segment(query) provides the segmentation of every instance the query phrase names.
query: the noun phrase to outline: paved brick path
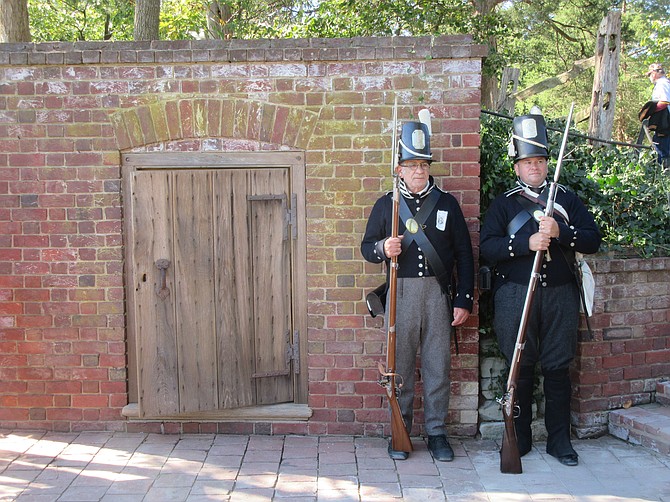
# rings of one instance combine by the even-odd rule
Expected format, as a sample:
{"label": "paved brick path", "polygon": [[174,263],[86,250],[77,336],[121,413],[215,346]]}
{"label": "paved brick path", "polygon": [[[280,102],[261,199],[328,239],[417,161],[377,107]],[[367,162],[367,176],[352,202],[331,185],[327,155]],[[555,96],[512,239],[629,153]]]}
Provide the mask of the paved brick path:
{"label": "paved brick path", "polygon": [[450,439],[457,456],[452,463],[434,462],[422,439],[414,438],[415,451],[407,461],[395,463],[387,457],[385,439],[332,436],[313,437],[291,436],[165,435],[103,432],[59,433],[0,431],[0,501],[76,501],[143,502],[200,501],[393,501],[567,501],[601,502],[620,501],[670,501],[670,458],[641,447],[632,446],[610,436],[574,442],[581,459],[578,467],[565,467],[543,452],[542,443],[523,459],[523,475],[506,475],[499,472],[498,445],[493,441],[470,439]]}

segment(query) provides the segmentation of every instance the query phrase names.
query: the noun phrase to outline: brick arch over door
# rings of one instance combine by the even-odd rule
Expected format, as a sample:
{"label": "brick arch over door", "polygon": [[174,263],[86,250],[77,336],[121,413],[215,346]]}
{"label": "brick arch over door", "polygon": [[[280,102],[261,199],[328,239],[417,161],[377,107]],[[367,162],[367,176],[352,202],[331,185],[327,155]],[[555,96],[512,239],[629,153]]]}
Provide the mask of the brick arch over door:
{"label": "brick arch over door", "polygon": [[317,122],[319,114],[302,108],[234,98],[204,98],[189,97],[180,99],[151,103],[115,113],[111,117],[119,150],[126,151],[151,144],[183,139],[228,138],[259,142],[263,150],[285,147],[306,150]]}

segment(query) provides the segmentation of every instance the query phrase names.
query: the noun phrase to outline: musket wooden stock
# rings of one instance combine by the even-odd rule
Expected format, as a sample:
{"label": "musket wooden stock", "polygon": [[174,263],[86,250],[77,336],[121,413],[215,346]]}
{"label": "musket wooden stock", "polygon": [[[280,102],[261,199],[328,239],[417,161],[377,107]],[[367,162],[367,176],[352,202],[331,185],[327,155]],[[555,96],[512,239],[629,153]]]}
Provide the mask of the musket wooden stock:
{"label": "musket wooden stock", "polygon": [[508,394],[506,401],[503,406],[504,428],[503,440],[501,448],[501,472],[518,474],[522,472],[521,457],[518,449],[518,445],[514,421],[514,408],[512,404],[515,402],[515,389],[511,388]]}
{"label": "musket wooden stock", "polygon": [[389,401],[391,408],[391,441],[392,449],[397,451],[412,452],[413,448],[410,437],[406,429],[406,426],[402,416],[399,404],[396,397],[390,398],[389,396]]}
{"label": "musket wooden stock", "polygon": [[[502,473],[519,474],[523,471],[514,424],[514,413],[516,397],[516,389],[520,368],[521,357],[526,341],[526,332],[528,321],[532,307],[535,290],[539,279],[545,251],[536,251],[520,322],[505,393],[500,400],[505,425],[500,454],[500,469]],[[573,102],[568,116],[553,180],[550,186],[546,208],[544,216],[553,216],[557,187],[574,107]]]}

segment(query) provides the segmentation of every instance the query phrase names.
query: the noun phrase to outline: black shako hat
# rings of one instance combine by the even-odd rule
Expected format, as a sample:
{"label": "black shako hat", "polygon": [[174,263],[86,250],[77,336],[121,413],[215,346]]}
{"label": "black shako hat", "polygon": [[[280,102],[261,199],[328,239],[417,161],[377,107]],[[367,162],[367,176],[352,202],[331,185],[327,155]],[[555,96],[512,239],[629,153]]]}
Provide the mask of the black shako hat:
{"label": "black shako hat", "polygon": [[432,153],[430,147],[430,138],[431,132],[430,115],[428,110],[422,110],[419,114],[420,121],[405,122],[402,126],[401,135],[399,143],[399,162],[410,160],[424,160],[430,163],[432,162]]}
{"label": "black shako hat", "polygon": [[539,110],[531,110],[531,114],[513,118],[513,129],[508,151],[509,156],[513,158],[515,162],[526,158],[535,157],[549,158],[547,131],[544,117]]}

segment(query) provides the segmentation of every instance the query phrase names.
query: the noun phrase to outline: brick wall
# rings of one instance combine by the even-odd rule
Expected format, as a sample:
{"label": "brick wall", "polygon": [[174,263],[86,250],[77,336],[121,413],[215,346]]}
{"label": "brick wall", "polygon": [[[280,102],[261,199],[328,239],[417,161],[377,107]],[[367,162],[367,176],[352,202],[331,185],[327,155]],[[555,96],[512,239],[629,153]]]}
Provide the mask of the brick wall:
{"label": "brick wall", "polygon": [[[477,243],[479,204],[479,90],[482,49],[465,37],[319,40],[0,44],[0,428],[71,430],[127,429],[161,431],[382,435],[388,419],[375,365],[383,357],[385,336],[380,321],[366,316],[363,293],[382,282],[382,268],[363,262],[358,249],[368,210],[382,191],[389,189],[391,90],[400,95],[400,119],[407,119],[425,105],[433,114],[435,172],[441,184],[457,195]],[[127,421],[120,412],[128,402],[124,289],[120,153],[129,150],[220,151],[283,148],[306,148],[307,174],[309,403],[314,413],[308,422],[145,423]],[[609,409],[653,400],[653,381],[670,375],[669,259],[639,260],[600,256],[593,262],[598,286],[593,340],[583,333],[574,375],[573,422],[582,436],[604,430]],[[479,389],[479,343],[476,316],[458,332],[460,355],[453,358],[450,432],[469,436],[477,432]],[[311,120],[309,141],[294,125]],[[262,117],[274,116],[272,131],[265,128]],[[247,116],[246,127],[230,117]]]}
{"label": "brick wall", "polygon": [[[358,249],[368,211],[381,192],[390,188],[390,122],[394,92],[399,96],[401,121],[414,118],[421,107],[429,107],[433,116],[434,176],[460,200],[476,242],[479,208],[479,115],[481,58],[485,50],[466,37],[251,41],[198,41],[122,43],[93,42],[0,45],[0,427],[64,430],[90,429],[329,434],[381,434],[388,417],[381,387],[377,385],[376,361],[383,358],[385,335],[379,322],[366,316],[363,294],[383,279],[382,267],[364,263]],[[303,148],[307,158],[308,356],[310,421],[305,422],[129,423],[120,413],[128,402],[123,264],[121,153],[129,150],[217,151]],[[477,421],[478,336],[476,315],[459,333],[461,354],[453,359],[452,410],[449,423],[453,433],[475,434]],[[309,137],[301,137],[301,125],[314,116]],[[262,119],[272,115],[272,131]]]}
{"label": "brick wall", "polygon": [[[577,437],[589,437],[605,434],[608,429],[608,412],[612,410],[656,401],[657,382],[670,379],[670,257],[643,259],[636,257],[602,253],[588,258],[596,283],[594,314],[590,319],[591,335],[583,318],[580,327],[577,355],[572,367],[571,377],[573,385],[572,423]],[[487,438],[502,438],[502,414],[495,398],[502,394],[507,375],[506,363],[490,348],[495,342],[490,338],[482,341],[481,379],[482,399],[480,406],[480,433]],[[534,395],[540,400],[537,412],[540,417],[536,433],[540,438],[545,432],[541,425],[544,408],[541,398],[543,392],[540,384]]]}
{"label": "brick wall", "polygon": [[608,410],[654,402],[657,381],[670,378],[670,257],[646,259],[599,255],[591,261],[596,281],[594,315],[591,320],[592,337],[583,323],[573,375],[572,421],[579,437],[586,437],[607,432]]}

